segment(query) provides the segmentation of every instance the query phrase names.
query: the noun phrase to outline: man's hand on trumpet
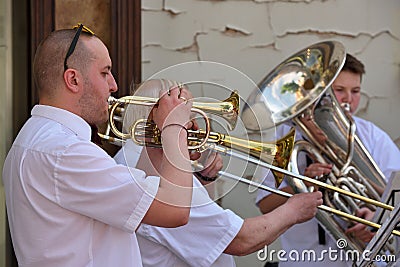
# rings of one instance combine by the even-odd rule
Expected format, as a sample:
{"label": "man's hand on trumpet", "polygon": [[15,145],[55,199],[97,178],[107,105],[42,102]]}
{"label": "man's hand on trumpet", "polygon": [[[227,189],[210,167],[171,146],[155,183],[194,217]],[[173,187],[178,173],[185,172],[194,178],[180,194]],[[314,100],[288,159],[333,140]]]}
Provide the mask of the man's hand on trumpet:
{"label": "man's hand on trumpet", "polygon": [[180,125],[186,129],[191,124],[190,115],[190,111],[192,106],[192,102],[187,100],[192,98],[191,94],[185,86],[177,85],[166,90],[160,90],[159,99],[159,104],[153,108],[152,118],[157,125],[161,131],[170,125]]}
{"label": "man's hand on trumpet", "polygon": [[[205,151],[201,157],[202,158],[204,157],[205,159],[204,165],[201,171],[193,172],[195,176],[201,180],[199,181],[203,184],[207,184],[214,181],[218,178],[218,172],[222,170],[223,164],[223,159],[218,153],[210,151]],[[196,154],[196,157],[191,156],[191,160],[199,160],[199,158]],[[195,154],[199,153],[197,152],[193,154]]]}

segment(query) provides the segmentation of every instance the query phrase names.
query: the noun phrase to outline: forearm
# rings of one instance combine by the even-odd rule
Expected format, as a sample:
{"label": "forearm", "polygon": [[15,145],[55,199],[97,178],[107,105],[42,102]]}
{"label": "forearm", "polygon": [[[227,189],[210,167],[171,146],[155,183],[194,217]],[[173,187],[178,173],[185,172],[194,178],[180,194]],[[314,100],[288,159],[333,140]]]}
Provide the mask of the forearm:
{"label": "forearm", "polygon": [[[267,214],[251,218],[245,219],[243,225],[238,234],[232,241],[226,249],[225,253],[238,256],[244,256],[259,250],[275,241],[278,237],[294,224],[294,221],[286,213],[284,207],[275,210]],[[276,218],[283,218],[280,220]]]}
{"label": "forearm", "polygon": [[[268,213],[272,211],[286,202],[288,198],[286,197],[281,196],[277,194],[272,193],[260,201],[258,205],[261,212],[264,214]],[[280,190],[288,193],[293,194],[293,189],[289,186],[288,186],[281,189]]]}
{"label": "forearm", "polygon": [[285,203],[272,211],[263,215],[254,218],[246,219],[241,229],[235,239],[231,243],[225,252],[235,255],[246,255],[262,248],[266,245],[270,244],[290,227],[297,223],[302,223],[314,217],[317,211],[317,207],[323,203],[322,198],[322,193],[318,191],[311,193],[302,193],[296,194],[288,199]]}
{"label": "forearm", "polygon": [[167,192],[162,198],[168,203],[172,203],[174,205],[184,207],[189,207],[191,203],[192,193],[193,176],[191,166],[187,144],[187,132],[180,127],[174,126],[166,129],[162,136],[163,138],[163,149],[164,151],[159,171],[162,178],[160,184],[160,189]]}
{"label": "forearm", "polygon": [[[160,176],[160,184],[159,189],[151,206],[148,212],[144,218],[143,222],[152,225],[166,227],[175,227],[183,225],[187,223],[189,215],[192,196],[192,191],[193,179],[192,174],[189,170],[191,169],[189,158],[189,154],[187,149],[186,132],[179,133],[171,131],[170,134],[176,134],[167,140],[163,145],[164,153],[160,154],[161,150],[153,148],[146,148],[147,160],[139,160],[140,165],[146,166],[146,171],[150,172],[147,174]],[[182,147],[181,152],[176,148]],[[165,153],[168,150],[168,154]]]}

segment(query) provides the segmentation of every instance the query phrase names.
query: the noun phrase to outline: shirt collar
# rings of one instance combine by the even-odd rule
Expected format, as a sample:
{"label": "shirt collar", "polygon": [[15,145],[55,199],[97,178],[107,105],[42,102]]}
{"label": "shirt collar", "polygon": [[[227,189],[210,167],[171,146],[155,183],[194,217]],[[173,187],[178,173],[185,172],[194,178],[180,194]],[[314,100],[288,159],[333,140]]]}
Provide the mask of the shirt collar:
{"label": "shirt collar", "polygon": [[50,119],[59,123],[70,129],[72,131],[79,137],[90,141],[91,137],[91,130],[90,126],[87,122],[77,115],[66,110],[51,106],[43,105],[35,105],[32,110],[31,113],[32,116],[38,116]]}

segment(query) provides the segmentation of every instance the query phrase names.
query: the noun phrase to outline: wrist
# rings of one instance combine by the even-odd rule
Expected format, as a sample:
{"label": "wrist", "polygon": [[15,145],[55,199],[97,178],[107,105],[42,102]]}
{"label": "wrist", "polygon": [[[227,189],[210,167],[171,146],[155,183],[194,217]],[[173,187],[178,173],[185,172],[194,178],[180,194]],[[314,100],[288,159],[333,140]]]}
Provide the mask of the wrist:
{"label": "wrist", "polygon": [[215,181],[218,177],[219,176],[214,177],[210,177],[204,176],[199,172],[194,172],[194,174],[195,176],[203,181],[207,182],[211,182]]}
{"label": "wrist", "polygon": [[174,131],[178,131],[178,135],[184,135],[185,139],[187,139],[188,135],[188,131],[186,127],[183,125],[176,123],[171,123],[164,126],[163,127],[160,132],[161,133],[161,137],[166,134],[165,133],[169,132],[174,133]]}

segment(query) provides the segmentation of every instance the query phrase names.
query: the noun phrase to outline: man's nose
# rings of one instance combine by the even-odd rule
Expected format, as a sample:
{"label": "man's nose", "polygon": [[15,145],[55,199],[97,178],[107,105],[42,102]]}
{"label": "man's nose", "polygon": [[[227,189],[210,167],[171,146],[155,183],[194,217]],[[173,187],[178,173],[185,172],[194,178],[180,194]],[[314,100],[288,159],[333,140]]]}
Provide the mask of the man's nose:
{"label": "man's nose", "polygon": [[110,91],[111,92],[115,92],[119,89],[118,88],[117,84],[113,75],[111,73],[108,83],[109,83]]}

